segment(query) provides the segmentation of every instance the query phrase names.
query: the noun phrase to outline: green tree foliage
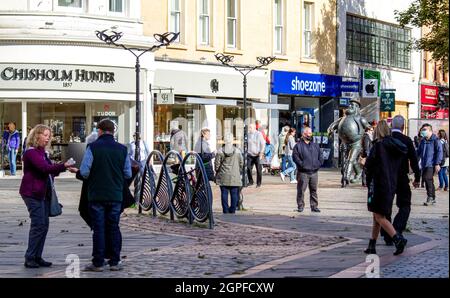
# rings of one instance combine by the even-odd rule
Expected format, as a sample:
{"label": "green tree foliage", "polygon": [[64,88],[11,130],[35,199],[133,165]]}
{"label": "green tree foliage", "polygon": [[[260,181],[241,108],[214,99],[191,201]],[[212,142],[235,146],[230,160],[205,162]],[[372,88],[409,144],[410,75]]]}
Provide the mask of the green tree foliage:
{"label": "green tree foliage", "polygon": [[428,27],[431,31],[419,39],[411,41],[412,48],[428,51],[432,53],[432,58],[436,61],[441,61],[444,71],[448,71],[449,36],[449,0],[415,0],[410,6],[409,8],[401,12],[395,11],[396,18],[402,26],[411,25],[417,27]]}

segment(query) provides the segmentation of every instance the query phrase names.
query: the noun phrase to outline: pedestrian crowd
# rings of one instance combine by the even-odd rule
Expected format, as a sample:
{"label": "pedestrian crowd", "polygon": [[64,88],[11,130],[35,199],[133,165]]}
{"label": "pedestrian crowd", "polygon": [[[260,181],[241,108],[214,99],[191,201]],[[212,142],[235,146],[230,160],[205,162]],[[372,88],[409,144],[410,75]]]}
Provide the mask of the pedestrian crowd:
{"label": "pedestrian crowd", "polygon": [[[61,210],[54,187],[54,178],[64,171],[75,173],[77,178],[83,182],[80,198],[79,212],[93,232],[92,239],[93,243],[92,262],[84,269],[88,271],[101,272],[107,264],[111,270],[122,270],[120,254],[122,246],[122,237],[119,225],[121,213],[136,202],[129,188],[135,176],[142,173],[150,152],[146,143],[139,139],[139,150],[135,150],[138,135],[134,135],[134,140],[127,147],[114,140],[115,125],[110,119],[104,119],[98,123],[88,142],[85,153],[78,169],[71,159],[63,163],[52,163],[48,154],[52,132],[50,127],[40,124],[34,127],[28,135],[23,154],[23,176],[19,192],[23,199],[31,219],[28,244],[24,265],[28,268],[48,267],[53,264],[44,260],[42,256],[49,225],[49,217],[61,215]],[[376,241],[380,234],[387,245],[395,245],[394,255],[402,254],[408,241],[403,236],[411,210],[410,172],[414,174],[413,185],[417,189],[423,182],[427,195],[424,206],[436,205],[436,191],[448,191],[449,144],[446,132],[442,129],[435,135],[431,124],[423,124],[414,142],[404,134],[406,120],[400,115],[393,117],[391,126],[384,119],[367,128],[361,139],[361,152],[358,160],[363,168],[362,186],[367,187],[367,208],[373,215],[372,235],[365,253],[376,254]],[[261,126],[250,123],[248,133],[248,151],[246,161],[242,151],[236,145],[232,133],[225,134],[223,145],[213,151],[210,143],[211,133],[209,128],[202,128],[193,150],[198,153],[205,167],[207,181],[216,183],[220,188],[223,213],[234,214],[242,202],[242,187],[254,185],[252,170],[256,166],[256,188],[262,186],[262,160],[268,156],[267,146],[273,145]],[[297,212],[303,212],[305,207],[305,190],[309,188],[311,212],[320,213],[318,195],[319,170],[324,162],[323,153],[318,143],[314,142],[311,127],[303,126],[298,141],[296,129],[285,126],[281,129],[276,150],[270,152],[275,160],[281,160],[279,176],[283,182],[288,176],[290,183],[297,184]],[[21,142],[14,124],[10,123],[3,136],[11,161],[11,174],[15,173],[14,159]],[[183,155],[188,152],[186,134],[178,127],[172,127],[171,149]],[[395,197],[398,210],[392,221],[392,209]],[[248,182],[243,179],[245,161],[247,165]],[[434,175],[439,176],[439,187],[435,190]]]}

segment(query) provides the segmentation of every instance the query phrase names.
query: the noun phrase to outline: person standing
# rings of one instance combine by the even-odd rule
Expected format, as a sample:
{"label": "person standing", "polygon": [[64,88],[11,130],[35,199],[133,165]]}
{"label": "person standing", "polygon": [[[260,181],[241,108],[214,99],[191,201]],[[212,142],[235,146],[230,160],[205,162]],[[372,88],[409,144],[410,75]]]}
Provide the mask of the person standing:
{"label": "person standing", "polygon": [[289,128],[288,126],[284,126],[278,137],[278,156],[281,161],[281,170],[283,173],[286,169],[286,164],[285,145],[285,141]]}
{"label": "person standing", "polygon": [[305,127],[303,130],[302,136],[299,142],[294,146],[293,153],[293,159],[297,167],[297,198],[298,212],[303,212],[304,208],[304,194],[307,187],[309,186],[311,212],[320,212],[318,205],[318,197],[317,193],[318,179],[318,172],[323,162],[323,157],[319,145],[313,142],[312,131],[310,127]]}
{"label": "person standing", "polygon": [[437,137],[432,131],[432,126],[427,123],[422,126],[421,132],[422,139],[418,149],[417,154],[420,159],[420,163],[422,171],[422,180],[424,181],[427,193],[427,199],[424,203],[425,206],[436,203],[435,198],[435,189],[433,176],[439,173],[440,169],[440,165],[443,157],[442,147],[441,143]]}
{"label": "person standing", "polygon": [[[239,196],[239,189],[242,185],[241,173],[244,165],[244,160],[241,151],[232,144],[233,138],[231,133],[229,133],[224,137],[225,145],[218,152],[215,159],[216,183],[220,186],[221,194],[221,198],[223,213],[235,213],[238,204]],[[228,192],[231,196],[231,204],[228,204]]]}
{"label": "person standing", "polygon": [[397,187],[399,172],[408,152],[407,146],[397,139],[391,136],[391,132],[388,124],[385,120],[381,120],[376,127],[374,137],[375,141],[370,153],[366,160],[365,167],[368,190],[368,210],[373,213],[373,218],[372,235],[368,247],[364,252],[368,254],[376,254],[376,243],[381,227],[385,230],[388,235],[392,238],[396,248],[394,255],[402,254],[406,246],[407,241],[402,235],[396,231],[394,227],[387,218],[392,212],[393,199],[397,191]]}
{"label": "person standing", "polygon": [[295,174],[296,166],[293,160],[293,150],[295,146],[296,142],[295,141],[296,129],[294,128],[290,128],[285,139],[285,154],[287,162],[287,166],[286,170],[280,173],[280,176],[283,182],[285,180],[285,176],[289,175],[290,177],[290,183],[295,184],[293,183],[298,183],[297,182],[295,178]]}
{"label": "person standing", "polygon": [[53,263],[45,261],[42,257],[46,237],[49,227],[49,223],[50,201],[52,193],[50,178],[52,179],[71,166],[68,162],[64,163],[52,164],[46,151],[51,139],[51,129],[47,126],[39,124],[32,129],[27,139],[27,149],[23,157],[23,177],[21,183],[19,192],[28,210],[31,221],[28,242],[28,247],[25,256],[25,260],[24,267],[29,268],[50,267]]}
{"label": "person standing", "polygon": [[16,175],[16,162],[18,150],[21,144],[20,137],[20,133],[16,129],[16,124],[13,122],[8,122],[8,130],[5,130],[3,134],[2,144],[2,148],[6,148],[8,159],[11,177]]}
{"label": "person standing", "polygon": [[446,130],[441,129],[438,133],[438,137],[442,145],[443,152],[443,156],[442,161],[440,165],[441,168],[438,175],[439,177],[439,186],[438,190],[440,190],[444,189],[444,191],[448,191],[448,182],[447,171],[449,164],[449,147],[447,135],[445,131]]}
{"label": "person standing", "polygon": [[[360,156],[362,159],[366,159],[370,152],[371,146],[372,148],[373,134],[373,127],[370,126],[365,129],[365,132],[361,140],[361,152]],[[362,171],[362,186],[366,188],[366,179],[364,171]]]}
{"label": "person standing", "polygon": [[184,131],[175,126],[175,124],[171,124],[174,126],[171,128],[170,139],[170,150],[174,150],[181,154],[183,158],[184,156],[187,151],[187,137]]}
{"label": "person standing", "polygon": [[[406,158],[403,158],[398,172],[396,194],[396,203],[398,210],[393,222],[393,226],[398,233],[402,234],[406,227],[409,217],[411,209],[411,198],[412,194],[411,192],[409,176],[408,177],[410,166],[414,173],[414,179],[413,183],[414,187],[418,187],[420,183],[420,171],[415,148],[411,139],[403,134],[405,126],[405,121],[404,117],[400,115],[396,115],[392,120],[392,128],[391,133],[392,137],[402,142],[407,148],[407,154]],[[393,245],[392,238],[381,228],[381,237],[382,235],[387,246]],[[385,217],[386,219],[391,222],[391,213]]]}
{"label": "person standing", "polygon": [[264,155],[265,145],[265,141],[261,133],[256,130],[256,126],[253,123],[249,125],[248,138],[248,145],[247,168],[247,173],[249,182],[249,186],[254,184],[252,174],[252,169],[254,164],[256,166],[257,176],[257,183],[256,188],[260,187],[262,182],[262,168],[261,161]]}
{"label": "person standing", "polygon": [[[121,240],[121,234],[119,226],[120,216],[122,209],[123,191],[125,180],[132,177],[130,159],[128,155],[126,146],[122,145],[115,141],[114,136],[114,123],[108,119],[103,119],[98,124],[98,139],[87,147],[80,168],[80,173],[88,182],[87,190],[89,211],[91,219],[93,232],[93,255],[92,263],[83,269],[86,271],[100,272],[104,270],[105,252],[106,246],[111,247],[111,254],[109,262],[110,270],[117,271],[122,269],[120,262]],[[105,231],[108,231],[110,237],[105,237]],[[111,242],[106,245],[106,238]]]}
{"label": "person standing", "polygon": [[210,181],[214,181],[215,180],[213,167],[212,162],[212,161],[215,157],[215,152],[212,152],[208,141],[210,140],[210,129],[208,128],[203,128],[200,132],[200,136],[194,147],[194,151],[198,153],[202,159],[206,172],[208,180]]}

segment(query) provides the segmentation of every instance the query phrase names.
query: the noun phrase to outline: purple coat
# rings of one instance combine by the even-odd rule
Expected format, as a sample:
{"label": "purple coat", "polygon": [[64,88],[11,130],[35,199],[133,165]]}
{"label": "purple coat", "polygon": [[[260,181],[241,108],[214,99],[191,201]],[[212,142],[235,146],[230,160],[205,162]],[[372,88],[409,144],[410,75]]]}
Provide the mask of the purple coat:
{"label": "purple coat", "polygon": [[44,148],[29,148],[23,156],[23,176],[19,192],[22,196],[35,198],[36,199],[44,200],[46,196],[48,178],[50,173],[53,177],[66,170],[64,163],[54,164],[47,158]]}

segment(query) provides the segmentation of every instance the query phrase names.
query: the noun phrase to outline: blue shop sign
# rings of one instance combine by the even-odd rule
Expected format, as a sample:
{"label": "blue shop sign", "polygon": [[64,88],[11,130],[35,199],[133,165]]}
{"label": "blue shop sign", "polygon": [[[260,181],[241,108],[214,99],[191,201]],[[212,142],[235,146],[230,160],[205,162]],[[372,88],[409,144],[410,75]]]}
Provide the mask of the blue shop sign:
{"label": "blue shop sign", "polygon": [[359,81],[354,82],[348,81],[346,82],[342,82],[341,87],[341,92],[350,92],[359,93]]}
{"label": "blue shop sign", "polygon": [[341,91],[342,77],[338,76],[321,74],[315,74],[294,72],[278,71],[272,71],[271,83],[272,85],[271,94],[288,94],[295,95],[316,96],[339,97],[341,96]]}

